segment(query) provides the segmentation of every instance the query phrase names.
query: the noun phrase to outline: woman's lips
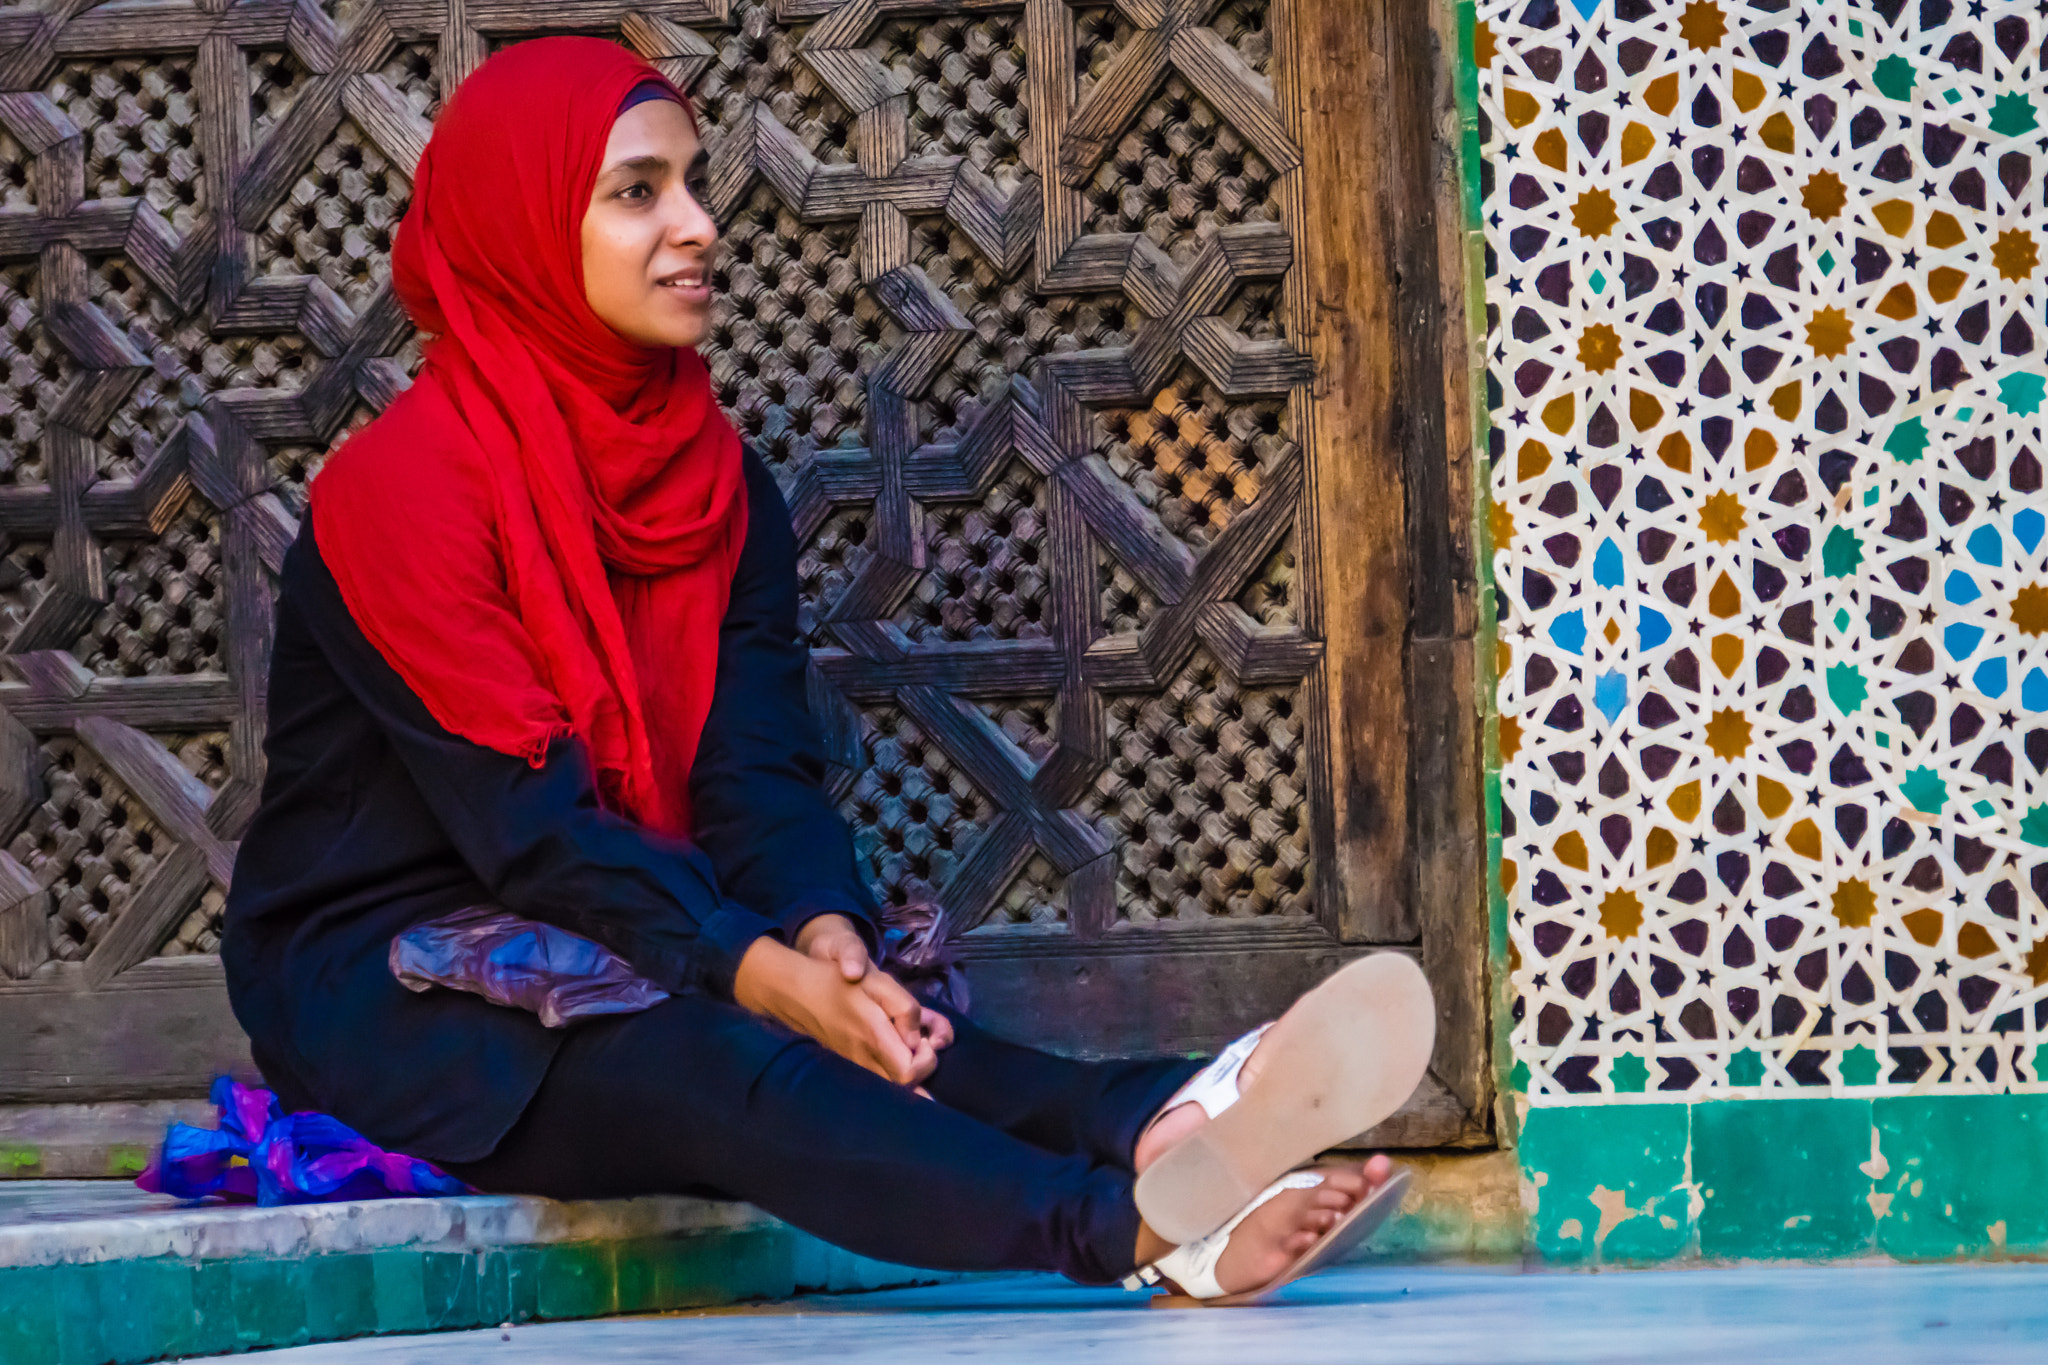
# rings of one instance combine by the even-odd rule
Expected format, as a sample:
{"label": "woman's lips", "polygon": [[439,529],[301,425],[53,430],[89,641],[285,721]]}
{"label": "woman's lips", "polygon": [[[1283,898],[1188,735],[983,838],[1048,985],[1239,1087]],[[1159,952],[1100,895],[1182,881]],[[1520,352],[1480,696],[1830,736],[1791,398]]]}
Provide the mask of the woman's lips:
{"label": "woman's lips", "polygon": [[708,272],[697,270],[676,272],[657,281],[657,286],[684,302],[694,304],[709,303],[711,290]]}

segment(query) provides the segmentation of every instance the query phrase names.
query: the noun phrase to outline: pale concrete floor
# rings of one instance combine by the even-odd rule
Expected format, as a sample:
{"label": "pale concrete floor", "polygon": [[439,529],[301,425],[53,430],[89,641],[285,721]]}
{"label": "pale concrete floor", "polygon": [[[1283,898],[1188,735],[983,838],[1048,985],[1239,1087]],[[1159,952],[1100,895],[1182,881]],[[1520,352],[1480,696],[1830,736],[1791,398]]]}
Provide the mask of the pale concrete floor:
{"label": "pale concrete floor", "polygon": [[264,1353],[264,1365],[661,1365],[694,1361],[744,1365],[831,1360],[836,1365],[911,1365],[944,1359],[1017,1365],[1525,1365],[1847,1363],[2038,1364],[2048,1359],[2048,1266],[1929,1266],[1869,1265],[1532,1274],[1464,1268],[1355,1268],[1335,1271],[1292,1286],[1281,1305],[1265,1309],[1150,1312],[1137,1295],[1076,1288],[1050,1278],[1016,1277],[694,1314],[525,1326],[499,1331],[363,1340]]}

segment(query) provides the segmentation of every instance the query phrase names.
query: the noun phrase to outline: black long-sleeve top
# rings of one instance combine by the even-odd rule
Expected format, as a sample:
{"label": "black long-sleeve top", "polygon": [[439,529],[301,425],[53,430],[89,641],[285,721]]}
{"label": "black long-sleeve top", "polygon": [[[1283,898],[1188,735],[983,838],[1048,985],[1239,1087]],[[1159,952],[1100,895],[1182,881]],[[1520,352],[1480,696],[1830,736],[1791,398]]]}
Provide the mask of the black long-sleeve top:
{"label": "black long-sleeve top", "polygon": [[872,937],[873,903],[855,867],[851,837],[823,789],[823,754],[805,702],[805,654],[798,638],[794,539],[783,500],[765,467],[747,455],[748,529],[719,638],[715,692],[690,779],[694,840],[667,839],[601,808],[581,744],[557,740],[539,767],[457,736],[441,726],[354,623],[320,554],[309,518],[282,566],[269,690],[268,769],[259,809],[241,846],[227,903],[222,949],[231,1001],[260,1068],[288,1108],[327,1111],[385,1147],[438,1161],[484,1157],[524,1111],[564,1035],[527,1013],[444,988],[417,994],[398,984],[387,967],[390,940],[419,921],[486,902],[600,941],[660,987],[729,995],[740,956],[763,934],[792,941],[803,922],[822,913],[844,913]]}

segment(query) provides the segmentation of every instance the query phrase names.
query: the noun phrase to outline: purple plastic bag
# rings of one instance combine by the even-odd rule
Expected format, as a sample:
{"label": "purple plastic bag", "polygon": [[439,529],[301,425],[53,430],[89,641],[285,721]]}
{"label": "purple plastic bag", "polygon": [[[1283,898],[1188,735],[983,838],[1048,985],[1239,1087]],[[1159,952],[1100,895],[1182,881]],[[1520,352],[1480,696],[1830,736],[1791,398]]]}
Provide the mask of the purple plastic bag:
{"label": "purple plastic bag", "polygon": [[[668,993],[639,976],[618,955],[572,932],[489,906],[475,906],[420,924],[393,939],[388,960],[393,975],[411,990],[424,991],[436,985],[468,991],[498,1004],[532,1011],[547,1027],[559,1027],[576,1018],[640,1011],[669,998]],[[917,994],[965,1012],[969,1001],[966,977],[936,906],[921,902],[883,908],[881,964]]]}
{"label": "purple plastic bag", "polygon": [[555,1029],[577,1018],[640,1011],[669,998],[668,993],[636,975],[626,962],[600,945],[554,925],[528,920],[491,906],[473,906],[421,924],[392,939],[388,966],[400,982],[418,993],[437,985],[475,993],[497,1004],[527,1010]]}
{"label": "purple plastic bag", "polygon": [[912,993],[932,1003],[944,1004],[965,1015],[970,1007],[969,987],[960,953],[949,935],[940,907],[933,902],[915,901],[900,905],[884,902],[878,916],[881,929],[880,962]]}
{"label": "purple plastic bag", "polygon": [[425,1161],[385,1151],[330,1116],[311,1112],[284,1114],[272,1092],[221,1076],[213,1082],[209,1098],[220,1112],[219,1128],[209,1130],[182,1123],[170,1124],[160,1154],[134,1183],[144,1190],[185,1199],[215,1198],[264,1206],[393,1197],[471,1194],[470,1187]]}

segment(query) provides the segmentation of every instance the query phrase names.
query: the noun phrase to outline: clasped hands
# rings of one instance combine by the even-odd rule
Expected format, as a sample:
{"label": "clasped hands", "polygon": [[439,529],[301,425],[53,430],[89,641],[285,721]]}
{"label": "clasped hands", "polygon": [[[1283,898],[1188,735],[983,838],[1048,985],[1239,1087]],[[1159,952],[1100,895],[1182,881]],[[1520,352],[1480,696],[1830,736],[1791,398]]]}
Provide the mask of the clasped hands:
{"label": "clasped hands", "polygon": [[810,1037],[833,1052],[899,1085],[918,1086],[936,1069],[938,1052],[953,1041],[953,1028],[946,1016],[923,1006],[909,991],[870,959],[865,942],[847,917],[829,914],[806,921],[791,947],[767,936],[756,940],[743,956],[733,982],[735,1002]]}

